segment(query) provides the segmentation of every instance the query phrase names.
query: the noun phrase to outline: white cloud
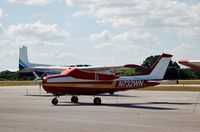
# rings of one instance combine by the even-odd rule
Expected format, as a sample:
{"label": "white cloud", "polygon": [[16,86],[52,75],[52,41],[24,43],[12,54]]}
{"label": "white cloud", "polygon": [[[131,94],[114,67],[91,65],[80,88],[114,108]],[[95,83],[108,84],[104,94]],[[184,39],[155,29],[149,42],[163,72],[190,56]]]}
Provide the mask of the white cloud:
{"label": "white cloud", "polygon": [[159,43],[158,39],[154,37],[148,32],[135,31],[132,30],[132,31],[125,32],[118,35],[113,38],[114,41],[124,42],[128,41],[128,42],[140,45],[142,44],[142,45],[146,44],[150,45],[151,44],[159,44]]}
{"label": "white cloud", "polygon": [[184,51],[188,52],[189,51],[190,51],[195,48],[195,45],[191,44],[181,44],[179,45],[173,49],[172,50],[173,52],[177,52],[180,53]]}
{"label": "white cloud", "polygon": [[[107,66],[109,64],[113,65],[126,64],[133,64],[131,63],[137,64],[141,64],[145,57],[150,56],[152,53],[157,54],[153,52],[152,51],[152,50],[140,45],[128,43],[123,44],[115,43],[101,43],[103,44],[96,45],[97,51],[104,51],[103,54],[104,55],[99,56],[105,59],[99,62],[103,62],[106,64],[107,62]],[[96,60],[98,58],[97,56]]]}
{"label": "white cloud", "polygon": [[[152,36],[147,32],[135,31],[130,31],[117,34],[113,34],[109,31],[107,30],[101,31],[103,32],[93,34],[89,36],[90,43],[94,45],[95,46],[95,50],[99,51],[103,51],[104,55],[103,54],[103,56],[107,56],[109,58],[103,58],[106,60],[110,60],[106,62],[108,63],[112,62],[114,64],[134,63],[138,63],[139,61],[141,62],[144,58],[145,57],[151,55],[151,53],[153,53],[151,49],[148,49],[148,47],[152,47],[151,46],[159,43],[157,39]],[[142,56],[142,58],[137,58],[138,56]],[[137,62],[132,61],[134,60],[137,60]],[[108,54],[109,55],[106,55],[104,54]],[[116,60],[117,57],[117,62]]]}
{"label": "white cloud", "polygon": [[[12,25],[11,25],[7,28],[6,28],[1,25],[0,26],[0,51],[1,49],[0,56],[0,60],[2,60],[3,64],[0,68],[0,71],[8,69],[17,69],[18,61],[18,48],[22,46],[22,45],[26,45],[29,49],[30,60],[34,62],[43,63],[44,60],[46,60],[45,63],[56,64],[59,62],[59,61],[58,60],[57,62],[55,57],[59,54],[51,54],[47,51],[51,51],[54,53],[51,49],[64,49],[67,47],[66,42],[68,42],[68,40],[70,33],[67,32],[62,29],[61,30],[57,24],[47,24],[47,25],[41,22],[36,22],[34,23]],[[33,55],[31,49],[33,49],[36,51]],[[54,60],[52,63],[52,59]],[[37,54],[37,56],[34,55]],[[63,61],[59,59],[61,61]]]}
{"label": "white cloud", "polygon": [[50,41],[54,40],[58,41],[59,40],[68,38],[70,35],[70,33],[63,30],[59,28],[60,27],[56,24],[43,24],[42,22],[38,21],[34,23],[32,23],[13,25],[9,26],[8,31],[11,34],[16,36],[21,37],[28,39],[33,38],[41,40],[48,40],[46,41],[52,40]]}
{"label": "white cloud", "polygon": [[29,5],[45,5],[53,1],[56,1],[54,0],[9,0],[9,2],[14,3],[24,4]]}
{"label": "white cloud", "polygon": [[102,1],[96,0],[65,0],[66,4],[70,6],[71,6],[75,4],[79,4],[91,6],[96,5],[101,6],[103,6],[108,5],[106,6],[121,2],[123,2],[123,0],[100,0]]}
{"label": "white cloud", "polygon": [[79,17],[83,16],[88,15],[88,12],[83,10],[84,11],[79,11],[74,13],[73,16],[75,17]]}
{"label": "white cloud", "polygon": [[7,28],[6,30],[0,23],[0,44],[1,46],[4,45],[8,44],[12,38],[11,35],[7,32]]}
{"label": "white cloud", "polygon": [[[153,36],[148,32],[144,32],[137,30],[132,30],[115,35],[113,35],[110,31],[106,30],[104,30],[104,31],[90,35],[89,38],[90,40],[95,41],[98,43],[106,43],[101,45],[108,45],[108,43],[114,43],[112,44],[120,43],[122,45],[129,43],[131,44],[142,45],[151,45],[158,44],[160,43],[157,38],[156,38]],[[98,47],[100,46],[101,47],[99,44]]]}
{"label": "white cloud", "polygon": [[113,26],[116,27],[142,27],[144,26],[151,27],[170,26],[168,27],[183,26],[200,26],[200,3],[194,5],[185,3],[180,1],[172,0],[150,0],[152,1],[146,0],[129,0],[127,1],[121,0],[71,0],[66,0],[67,5],[78,5],[82,6],[85,11],[89,11],[88,12],[83,14],[88,14],[95,17],[101,21],[109,23]]}
{"label": "white cloud", "polygon": [[95,33],[90,35],[89,38],[90,40],[95,41],[108,41],[112,39],[112,34],[109,32],[111,31],[105,30],[100,33]]}
{"label": "white cloud", "polygon": [[0,23],[0,33],[1,35],[4,31],[3,27]]}
{"label": "white cloud", "polygon": [[9,51],[7,50],[1,51],[0,56],[0,58],[2,62],[1,64],[0,71],[7,70],[11,70],[16,71],[17,69],[18,62],[17,64],[17,62],[18,58],[17,60],[18,55],[17,51],[13,50],[8,49],[10,50]]}
{"label": "white cloud", "polygon": [[200,46],[198,45],[187,43],[184,43],[180,44],[176,46],[173,48],[168,49],[165,51],[174,55],[173,58],[177,61],[184,59],[195,59],[195,60],[199,59],[200,54],[199,51]]}
{"label": "white cloud", "polygon": [[177,32],[179,36],[187,37],[196,36],[200,36],[200,27],[187,27],[183,28],[178,28]]}
{"label": "white cloud", "polygon": [[7,15],[3,9],[0,9],[0,18],[7,16]]}

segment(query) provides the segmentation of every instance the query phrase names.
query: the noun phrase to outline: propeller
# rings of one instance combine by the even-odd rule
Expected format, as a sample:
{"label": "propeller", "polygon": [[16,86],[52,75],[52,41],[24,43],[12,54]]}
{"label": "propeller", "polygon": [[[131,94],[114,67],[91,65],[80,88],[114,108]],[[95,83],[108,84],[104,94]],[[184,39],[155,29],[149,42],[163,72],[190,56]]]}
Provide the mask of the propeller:
{"label": "propeller", "polygon": [[41,88],[43,80],[44,77],[48,75],[45,73],[44,72],[40,78],[34,70],[33,73],[36,78],[35,77],[34,81],[39,84],[39,88],[40,94],[41,96]]}
{"label": "propeller", "polygon": [[44,72],[40,78],[34,70],[33,73],[36,78],[35,77],[34,81],[40,84],[42,83],[44,77],[48,75],[45,73]]}
{"label": "propeller", "polygon": [[41,83],[42,79],[42,78],[37,75],[35,71],[33,71],[33,73],[35,77],[34,81],[38,83]]}

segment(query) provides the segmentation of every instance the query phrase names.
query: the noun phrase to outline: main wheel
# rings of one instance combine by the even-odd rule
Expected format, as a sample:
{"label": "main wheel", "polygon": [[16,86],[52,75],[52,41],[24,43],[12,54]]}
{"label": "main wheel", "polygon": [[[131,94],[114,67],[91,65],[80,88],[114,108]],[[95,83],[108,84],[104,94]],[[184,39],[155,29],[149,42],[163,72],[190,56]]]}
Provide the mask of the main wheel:
{"label": "main wheel", "polygon": [[93,101],[94,104],[96,105],[100,105],[101,103],[101,99],[99,97],[95,97]]}
{"label": "main wheel", "polygon": [[58,99],[57,98],[53,98],[52,100],[52,104],[55,105],[59,104],[58,103]]}
{"label": "main wheel", "polygon": [[76,103],[78,103],[78,97],[76,96],[72,96],[71,101],[71,102]]}

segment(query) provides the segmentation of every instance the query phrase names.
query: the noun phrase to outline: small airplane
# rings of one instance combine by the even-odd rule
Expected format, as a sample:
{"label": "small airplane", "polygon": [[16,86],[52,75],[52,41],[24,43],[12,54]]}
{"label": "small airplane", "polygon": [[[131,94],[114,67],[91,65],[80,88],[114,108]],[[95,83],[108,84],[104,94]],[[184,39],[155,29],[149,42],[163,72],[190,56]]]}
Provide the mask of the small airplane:
{"label": "small airplane", "polygon": [[179,63],[185,66],[189,67],[194,70],[199,71],[200,71],[200,60],[180,60]]}
{"label": "small airplane", "polygon": [[35,76],[35,77],[39,77],[37,75],[41,76],[45,74],[45,75],[47,74],[48,75],[59,74],[63,71],[70,67],[90,67],[90,65],[86,64],[73,65],[59,66],[44,64],[42,64],[30,63],[28,60],[27,47],[26,46],[22,46],[19,50],[19,71],[17,72],[24,73],[32,73],[32,71]]}
{"label": "small airplane", "polygon": [[[42,86],[45,91],[54,95],[55,96],[51,101],[53,105],[58,105],[58,97],[64,95],[72,95],[71,100],[72,103],[77,103],[79,99],[78,99],[77,95],[94,95],[93,103],[97,105],[101,105],[101,98],[95,96],[99,94],[109,93],[111,94],[118,91],[122,91],[141,88],[152,86],[159,85],[164,76],[172,56],[173,55],[167,54],[162,54],[157,61],[153,64],[151,68],[145,68],[138,65],[130,64],[122,66],[104,67],[72,67],[68,68],[61,73],[57,75],[53,75],[47,76],[42,77]],[[143,68],[145,69],[143,74],[136,75],[132,76],[119,76],[114,73],[117,71],[123,69],[127,69],[130,68]]]}

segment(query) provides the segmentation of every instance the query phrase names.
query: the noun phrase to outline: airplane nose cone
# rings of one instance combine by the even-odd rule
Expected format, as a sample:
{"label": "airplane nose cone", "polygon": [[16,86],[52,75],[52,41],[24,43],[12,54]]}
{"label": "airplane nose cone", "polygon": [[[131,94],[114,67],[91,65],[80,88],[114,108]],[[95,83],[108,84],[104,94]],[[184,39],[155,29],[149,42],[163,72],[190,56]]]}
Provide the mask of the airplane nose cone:
{"label": "airplane nose cone", "polygon": [[46,77],[48,76],[44,76],[43,78],[42,76],[42,83],[47,83],[48,78]]}

